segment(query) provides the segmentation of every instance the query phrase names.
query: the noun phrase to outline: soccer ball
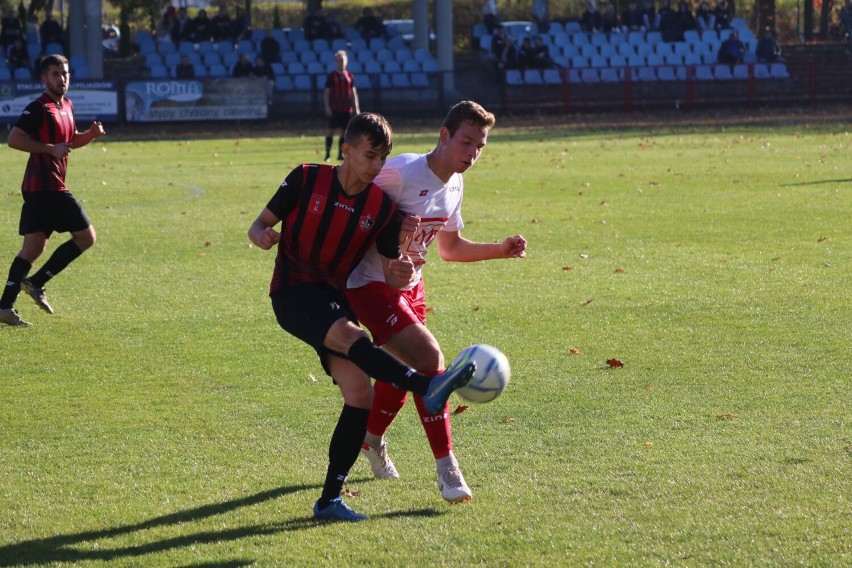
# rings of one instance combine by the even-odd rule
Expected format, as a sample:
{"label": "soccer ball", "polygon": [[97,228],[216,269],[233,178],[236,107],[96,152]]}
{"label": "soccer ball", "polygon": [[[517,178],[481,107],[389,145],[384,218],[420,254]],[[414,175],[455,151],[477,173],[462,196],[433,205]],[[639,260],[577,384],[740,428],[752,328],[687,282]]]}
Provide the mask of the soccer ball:
{"label": "soccer ball", "polygon": [[467,385],[456,390],[457,394],[470,402],[481,403],[492,401],[504,391],[510,380],[510,367],[507,357],[500,351],[492,346],[484,344],[478,344],[466,348],[457,356],[456,361],[471,361],[476,363],[475,373]]}

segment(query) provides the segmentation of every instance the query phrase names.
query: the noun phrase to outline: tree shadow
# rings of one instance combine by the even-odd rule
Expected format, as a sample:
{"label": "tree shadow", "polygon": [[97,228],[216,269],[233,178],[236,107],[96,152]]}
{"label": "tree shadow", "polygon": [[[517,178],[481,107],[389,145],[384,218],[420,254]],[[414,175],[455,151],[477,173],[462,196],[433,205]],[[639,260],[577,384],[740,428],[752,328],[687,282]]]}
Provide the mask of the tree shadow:
{"label": "tree shadow", "polygon": [[[301,491],[319,489],[322,485],[303,485],[290,487],[283,487],[261,492],[247,497],[176,512],[138,523],[100,530],[83,532],[25,541],[9,545],[0,546],[0,567],[36,565],[55,563],[71,563],[89,560],[111,561],[121,558],[136,557],[185,547],[239,540],[243,538],[312,529],[329,524],[310,517],[295,518],[281,523],[254,525],[222,530],[199,532],[132,546],[115,548],[79,549],[74,546],[86,542],[106,539],[163,526],[178,525],[204,519]],[[443,515],[435,509],[413,509],[370,516],[373,518],[426,517]],[[254,563],[249,559],[236,559],[219,562],[190,564],[186,566],[198,567],[217,566],[234,568]]]}
{"label": "tree shadow", "polygon": [[779,184],[780,187],[792,187],[807,186],[827,184],[840,183],[847,183],[852,182],[852,178],[847,179],[832,179],[811,181],[791,183]]}

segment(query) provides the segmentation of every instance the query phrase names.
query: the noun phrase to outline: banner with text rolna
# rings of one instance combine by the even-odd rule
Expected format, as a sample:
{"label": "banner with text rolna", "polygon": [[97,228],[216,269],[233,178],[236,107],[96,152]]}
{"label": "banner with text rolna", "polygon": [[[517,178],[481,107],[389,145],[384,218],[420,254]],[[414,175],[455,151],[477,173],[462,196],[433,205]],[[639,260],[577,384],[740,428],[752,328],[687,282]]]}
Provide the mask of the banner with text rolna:
{"label": "banner with text rolna", "polygon": [[127,84],[125,90],[125,117],[128,122],[157,122],[266,119],[268,114],[268,81],[264,78],[209,78],[210,79],[132,81]]}

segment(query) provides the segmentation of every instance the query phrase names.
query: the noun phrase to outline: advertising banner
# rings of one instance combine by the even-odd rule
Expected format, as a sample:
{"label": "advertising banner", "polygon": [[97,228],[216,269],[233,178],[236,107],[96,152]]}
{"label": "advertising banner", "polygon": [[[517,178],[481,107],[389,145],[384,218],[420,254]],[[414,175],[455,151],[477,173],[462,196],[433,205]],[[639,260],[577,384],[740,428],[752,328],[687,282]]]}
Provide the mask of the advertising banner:
{"label": "advertising banner", "polygon": [[157,80],[135,81],[128,83],[125,90],[125,117],[128,122],[158,122],[236,120],[266,119],[268,114],[268,80],[264,78],[211,78],[191,80]]}
{"label": "advertising banner", "polygon": [[[70,88],[66,96],[71,99],[74,105],[76,122],[81,130],[87,128],[86,123],[96,120],[106,123],[118,122],[118,85],[116,81],[100,80],[90,81],[72,81]],[[0,83],[0,122],[7,124],[14,124],[26,106],[41,94],[44,90],[44,85],[40,82],[21,82],[8,81]]]}

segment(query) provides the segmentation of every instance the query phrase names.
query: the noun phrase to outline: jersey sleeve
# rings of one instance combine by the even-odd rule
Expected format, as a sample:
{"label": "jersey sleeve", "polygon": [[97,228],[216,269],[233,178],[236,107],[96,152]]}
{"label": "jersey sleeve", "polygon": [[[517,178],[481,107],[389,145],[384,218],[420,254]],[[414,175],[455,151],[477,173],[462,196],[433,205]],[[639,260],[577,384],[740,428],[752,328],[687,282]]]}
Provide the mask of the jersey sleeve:
{"label": "jersey sleeve", "polygon": [[35,134],[39,129],[44,117],[44,113],[42,107],[34,101],[27,105],[15,124],[16,127],[31,135]]}
{"label": "jersey sleeve", "polygon": [[292,170],[281,184],[273,197],[271,198],[266,207],[281,220],[285,219],[290,212],[296,207],[303,184],[303,180],[302,165]]}
{"label": "jersey sleeve", "polygon": [[376,241],[376,248],[380,255],[390,259],[398,258],[401,254],[399,241],[399,237],[402,221],[402,215],[397,209],[394,213],[389,221],[384,228],[379,234]]}

